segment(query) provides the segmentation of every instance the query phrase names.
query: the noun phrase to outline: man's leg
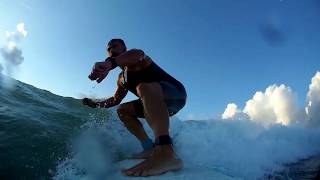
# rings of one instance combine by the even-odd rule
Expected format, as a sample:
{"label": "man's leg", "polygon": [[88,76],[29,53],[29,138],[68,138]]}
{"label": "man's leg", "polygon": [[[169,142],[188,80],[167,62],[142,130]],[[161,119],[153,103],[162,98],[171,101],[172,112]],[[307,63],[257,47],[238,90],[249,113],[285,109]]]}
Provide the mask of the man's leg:
{"label": "man's leg", "polygon": [[118,115],[120,119],[124,124],[128,130],[130,132],[140,141],[143,148],[143,150],[141,153],[133,154],[131,158],[141,159],[149,157],[152,151],[153,147],[153,143],[151,139],[148,136],[144,129],[142,124],[141,123],[137,118],[138,116],[143,117],[142,115],[138,115],[135,111],[134,104],[141,102],[137,100],[126,103],[122,104],[121,104],[117,110]]}
{"label": "man's leg", "polygon": [[[166,105],[164,101],[162,89],[159,83],[142,83],[138,85],[137,90],[139,96],[143,103],[144,111],[147,121],[152,129],[156,138],[160,136],[169,135],[169,116],[168,111]],[[131,176],[149,176],[161,174],[173,170],[177,170],[182,168],[182,161],[178,158],[173,149],[172,145],[159,145],[155,147],[155,148],[150,158],[140,163],[133,167],[123,171],[124,174]]]}

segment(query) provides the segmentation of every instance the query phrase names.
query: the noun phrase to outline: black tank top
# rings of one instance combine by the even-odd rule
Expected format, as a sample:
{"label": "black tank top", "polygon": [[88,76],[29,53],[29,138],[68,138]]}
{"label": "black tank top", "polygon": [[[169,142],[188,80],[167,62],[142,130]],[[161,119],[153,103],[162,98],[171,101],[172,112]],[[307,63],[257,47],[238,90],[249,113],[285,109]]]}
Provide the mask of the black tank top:
{"label": "black tank top", "polygon": [[170,83],[177,87],[179,89],[184,90],[184,86],[177,80],[170,75],[161,68],[154,62],[153,62],[145,68],[138,71],[130,71],[124,70],[119,74],[124,77],[123,78],[122,84],[131,92],[138,96],[137,93],[136,88],[140,83],[145,82],[156,82],[165,81]]}

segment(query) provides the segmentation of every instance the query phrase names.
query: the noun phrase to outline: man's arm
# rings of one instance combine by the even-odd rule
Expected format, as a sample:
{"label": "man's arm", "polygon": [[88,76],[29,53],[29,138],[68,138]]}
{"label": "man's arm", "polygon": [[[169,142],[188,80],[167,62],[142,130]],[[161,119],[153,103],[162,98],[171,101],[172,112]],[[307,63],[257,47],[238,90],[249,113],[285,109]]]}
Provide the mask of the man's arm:
{"label": "man's arm", "polygon": [[128,68],[133,67],[137,65],[142,62],[146,57],[146,56],[142,50],[136,49],[132,49],[128,51],[127,51],[120,55],[115,58],[109,57],[103,62],[96,62],[92,69],[92,71],[89,76],[88,76],[90,80],[95,80],[99,83],[106,77],[109,72],[110,71],[116,67],[117,65],[123,67],[127,66]]}
{"label": "man's arm", "polygon": [[121,102],[128,92],[128,91],[121,83],[121,78],[123,78],[119,76],[117,83],[117,89],[114,95],[114,96],[111,97],[103,101],[99,102],[97,102],[97,105],[102,108],[107,108],[112,107],[117,105]]}
{"label": "man's arm", "polygon": [[145,57],[145,53],[142,50],[138,49],[132,49],[116,57],[115,60],[117,64],[117,65],[122,66],[126,66],[131,67],[129,66],[134,66],[138,63],[142,61]]}

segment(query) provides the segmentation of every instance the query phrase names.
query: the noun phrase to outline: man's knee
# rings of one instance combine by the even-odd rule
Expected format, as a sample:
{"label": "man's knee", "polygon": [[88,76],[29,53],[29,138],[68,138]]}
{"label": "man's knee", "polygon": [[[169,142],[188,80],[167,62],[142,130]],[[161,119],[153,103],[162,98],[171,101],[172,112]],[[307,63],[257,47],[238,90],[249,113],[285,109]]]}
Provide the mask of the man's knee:
{"label": "man's knee", "polygon": [[121,120],[123,120],[123,117],[128,116],[136,117],[136,115],[134,111],[133,105],[129,103],[124,103],[126,104],[122,104],[118,107],[117,112],[118,115]]}
{"label": "man's knee", "polygon": [[122,117],[129,114],[128,109],[129,108],[125,105],[120,105],[117,110],[117,113],[121,120],[121,116]]}
{"label": "man's knee", "polygon": [[135,112],[134,111],[132,104],[128,103],[130,104],[123,104],[118,107],[117,111],[119,118],[123,123],[126,127],[128,127],[132,125],[132,124],[138,122],[140,126],[141,124],[141,123],[137,118],[137,116]]}

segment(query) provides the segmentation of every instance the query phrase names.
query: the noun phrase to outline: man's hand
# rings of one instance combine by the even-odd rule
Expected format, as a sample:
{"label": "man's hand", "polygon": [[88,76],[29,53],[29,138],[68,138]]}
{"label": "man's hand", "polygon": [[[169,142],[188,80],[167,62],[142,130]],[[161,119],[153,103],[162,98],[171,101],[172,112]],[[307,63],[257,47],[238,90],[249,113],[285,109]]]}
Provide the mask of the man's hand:
{"label": "man's hand", "polygon": [[93,67],[92,70],[92,71],[89,76],[88,76],[90,80],[95,80],[99,83],[107,76],[109,72],[112,68],[112,65],[110,61],[106,60],[105,62],[96,62]]}
{"label": "man's hand", "polygon": [[92,108],[96,108],[97,107],[97,103],[88,98],[84,98],[82,101],[84,105],[86,105]]}

